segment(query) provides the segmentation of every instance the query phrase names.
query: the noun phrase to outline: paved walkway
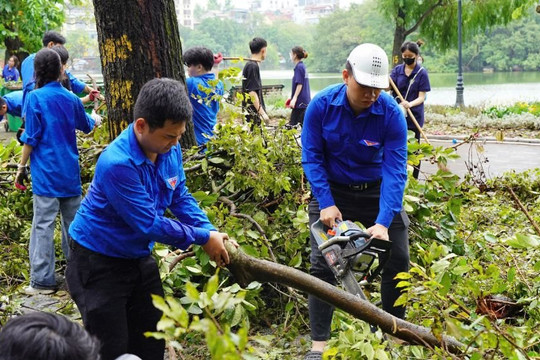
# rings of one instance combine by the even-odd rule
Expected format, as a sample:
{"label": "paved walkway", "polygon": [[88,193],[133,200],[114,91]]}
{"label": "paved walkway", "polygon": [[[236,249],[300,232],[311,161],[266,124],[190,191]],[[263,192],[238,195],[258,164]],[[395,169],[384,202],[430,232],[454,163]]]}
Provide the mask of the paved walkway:
{"label": "paved walkway", "polygon": [[[487,159],[488,162],[481,164],[488,178],[492,178],[500,176],[506,172],[514,170],[520,172],[535,168],[540,168],[540,140],[530,139],[509,139],[502,142],[498,142],[491,139],[479,140],[475,145],[467,144],[463,144],[457,148],[460,159],[454,161],[450,161],[448,165],[449,170],[462,177],[467,173],[466,161],[476,164],[481,160]],[[435,138],[431,137],[430,142],[435,146],[451,147],[457,145],[449,138]],[[435,173],[438,169],[436,164],[430,164],[423,162],[420,169],[427,174]],[[458,145],[461,140],[457,140]]]}

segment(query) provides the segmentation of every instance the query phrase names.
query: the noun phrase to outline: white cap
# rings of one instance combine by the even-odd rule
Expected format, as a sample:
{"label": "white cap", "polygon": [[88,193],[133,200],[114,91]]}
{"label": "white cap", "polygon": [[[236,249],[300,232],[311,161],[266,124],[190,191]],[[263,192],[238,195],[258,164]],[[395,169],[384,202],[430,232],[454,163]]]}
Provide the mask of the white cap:
{"label": "white cap", "polygon": [[362,85],[377,88],[384,89],[389,87],[388,72],[388,58],[384,50],[375,44],[365,43],[356,47],[350,54],[347,60],[350,64],[352,68],[354,77],[357,82]]}

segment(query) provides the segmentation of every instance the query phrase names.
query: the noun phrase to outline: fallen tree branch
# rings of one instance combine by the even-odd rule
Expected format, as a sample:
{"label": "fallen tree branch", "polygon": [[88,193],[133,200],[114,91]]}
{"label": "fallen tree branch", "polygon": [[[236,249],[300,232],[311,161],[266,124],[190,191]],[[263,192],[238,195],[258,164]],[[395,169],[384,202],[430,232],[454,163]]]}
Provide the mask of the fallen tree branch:
{"label": "fallen tree branch", "polygon": [[228,268],[233,274],[240,285],[247,286],[251,281],[268,282],[276,282],[314,295],[326,302],[337,307],[359,319],[379,327],[382,331],[410,343],[430,347],[439,347],[445,349],[453,354],[461,354],[465,346],[454,338],[449,336],[444,336],[440,339],[433,335],[430,329],[416,325],[395,317],[372,304],[319,279],[293,268],[265,260],[257,259],[247,255],[226,242],[227,249],[231,260]]}
{"label": "fallen tree branch", "polygon": [[173,270],[174,268],[178,263],[186,258],[195,256],[195,252],[193,251],[188,251],[190,252],[185,252],[181,254],[175,258],[173,260],[170,264],[169,267],[169,272]]}
{"label": "fallen tree branch", "polygon": [[274,262],[277,262],[275,255],[274,255],[271,247],[267,237],[264,231],[260,225],[250,216],[246,214],[236,212],[236,206],[233,201],[228,198],[229,197],[221,196],[217,200],[225,204],[229,207],[230,211],[230,215],[238,218],[242,218],[247,220],[254,225],[257,230],[261,235],[262,239],[264,243],[268,249],[270,256]]}
{"label": "fallen tree branch", "polygon": [[507,187],[507,188],[511,195],[514,201],[518,206],[520,209],[526,216],[534,228],[537,234],[540,236],[540,228],[538,224],[533,219],[528,211],[524,206],[511,187]]}

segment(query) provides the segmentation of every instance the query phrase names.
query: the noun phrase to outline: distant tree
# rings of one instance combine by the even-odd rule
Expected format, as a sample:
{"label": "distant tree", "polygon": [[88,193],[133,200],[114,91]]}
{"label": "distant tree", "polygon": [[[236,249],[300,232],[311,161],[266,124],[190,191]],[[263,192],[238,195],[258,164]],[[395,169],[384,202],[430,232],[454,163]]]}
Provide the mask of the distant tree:
{"label": "distant tree", "polygon": [[66,34],[66,42],[65,46],[69,52],[70,57],[69,60],[72,65],[74,59],[81,58],[85,56],[94,56],[98,55],[98,45],[97,40],[91,39],[87,33],[83,32],[71,32]]}
{"label": "distant tree", "polygon": [[[393,24],[394,35],[392,57],[394,64],[401,63],[400,48],[407,37],[414,33],[430,42],[433,47],[444,50],[454,46],[457,42],[457,0],[426,0],[422,1],[412,0],[379,0],[377,3],[382,12]],[[484,0],[480,1],[462,0],[464,38],[469,39],[478,33],[497,25],[508,23],[512,20],[521,17],[538,0]]]}
{"label": "distant tree", "polygon": [[64,20],[64,0],[0,0],[0,44],[3,44],[6,50],[5,55],[6,60],[12,55],[16,55],[21,62],[28,54],[39,50],[42,46],[41,40],[44,32],[48,30],[57,29],[61,26]]}
{"label": "distant tree", "polygon": [[[279,20],[270,24],[261,26],[259,35],[266,39],[271,47],[275,48],[276,54],[279,53],[285,60],[289,66],[293,66],[288,54],[293,47],[298,45],[303,47],[310,53],[312,49],[311,46],[313,37],[314,25],[309,24],[301,25],[288,20]],[[271,63],[274,67],[277,64]]]}
{"label": "distant tree", "polygon": [[348,11],[338,10],[328,16],[321,18],[315,29],[310,47],[311,51],[308,63],[312,71],[333,72],[342,70],[348,55],[353,48],[361,43],[368,42],[374,43],[380,46],[386,50],[390,50],[390,46],[392,37],[392,29],[386,26],[386,21],[377,10],[376,5],[376,0],[369,0],[359,5],[352,5]]}

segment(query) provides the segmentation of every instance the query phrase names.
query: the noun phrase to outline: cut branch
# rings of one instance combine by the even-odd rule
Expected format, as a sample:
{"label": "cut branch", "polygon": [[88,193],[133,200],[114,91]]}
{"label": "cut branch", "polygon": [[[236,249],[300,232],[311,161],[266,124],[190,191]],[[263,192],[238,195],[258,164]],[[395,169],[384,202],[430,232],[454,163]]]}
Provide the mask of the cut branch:
{"label": "cut branch", "polygon": [[293,268],[272,262],[251,257],[243,253],[230,244],[226,243],[231,261],[227,268],[234,274],[236,280],[240,285],[245,286],[253,281],[266,282],[275,282],[307,292],[343,310],[357,318],[379,327],[384,332],[411,343],[428,347],[440,347],[454,354],[461,354],[465,346],[454,338],[449,336],[444,336],[440,339],[433,335],[430,329],[416,325],[395,317],[372,304],[319,279]]}
{"label": "cut branch", "polygon": [[540,228],[538,225],[531,216],[527,209],[525,207],[515,193],[512,188],[508,187],[507,189],[508,189],[513,199],[518,206],[521,210],[526,216],[534,228],[537,234],[540,236]]}
{"label": "cut branch", "polygon": [[268,249],[270,256],[274,262],[277,262],[276,258],[273,253],[271,246],[265,233],[261,226],[250,216],[246,214],[236,212],[236,205],[229,198],[224,196],[220,196],[217,200],[229,206],[230,214],[235,217],[240,218],[247,220],[252,223],[260,234],[264,243]]}
{"label": "cut branch", "polygon": [[175,258],[173,260],[170,264],[169,267],[169,272],[173,270],[174,268],[178,263],[186,258],[195,256],[195,252],[194,251],[190,251],[181,254]]}

